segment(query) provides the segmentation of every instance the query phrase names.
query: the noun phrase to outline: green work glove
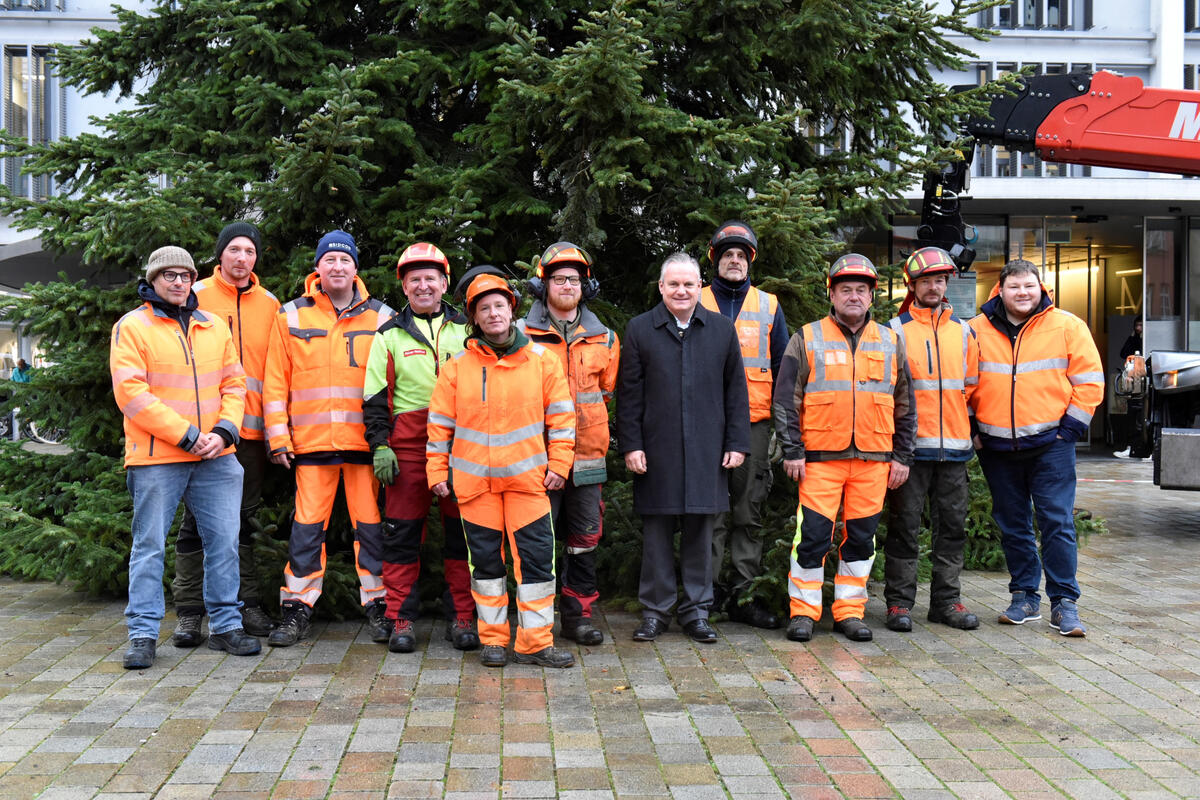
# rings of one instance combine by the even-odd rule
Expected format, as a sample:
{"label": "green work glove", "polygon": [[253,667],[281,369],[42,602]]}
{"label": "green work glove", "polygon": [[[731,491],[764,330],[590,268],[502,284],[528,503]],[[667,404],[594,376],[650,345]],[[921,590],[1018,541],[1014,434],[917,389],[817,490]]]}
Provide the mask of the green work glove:
{"label": "green work glove", "polygon": [[380,446],[373,451],[373,471],[377,479],[384,485],[391,485],[399,473],[398,460],[393,450],[388,446]]}

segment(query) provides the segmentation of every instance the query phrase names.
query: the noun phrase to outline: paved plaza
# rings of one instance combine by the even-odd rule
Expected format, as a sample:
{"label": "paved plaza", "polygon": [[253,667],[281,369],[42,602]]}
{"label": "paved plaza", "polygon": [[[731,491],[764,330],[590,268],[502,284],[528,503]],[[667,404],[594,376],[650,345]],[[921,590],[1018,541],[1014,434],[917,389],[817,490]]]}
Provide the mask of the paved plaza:
{"label": "paved plaza", "polygon": [[877,638],[861,645],[830,634],[828,618],[807,647],[733,622],[722,623],[717,645],[694,645],[674,628],[653,645],[630,641],[635,615],[613,612],[600,619],[608,637],[601,647],[579,649],[579,667],[558,671],[515,665],[496,671],[451,648],[430,620],[422,620],[417,654],[392,654],[369,640],[359,621],[316,625],[310,641],[245,659],[162,644],[153,669],[129,672],[120,666],[125,639],[121,602],[93,600],[55,584],[0,581],[0,797],[7,798],[572,798],[947,797],[1200,798],[1200,493],[1164,493],[1150,483],[1150,464],[1095,456],[1081,461],[1078,505],[1109,519],[1109,533],[1089,540],[1079,558],[1087,639],[1062,638],[1043,621],[1017,626],[998,626],[995,616],[1007,605],[1006,574],[973,572],[964,575],[964,600],[985,622],[969,633],[925,623],[922,596],[911,635],[885,630],[879,586],[872,586],[868,616]]}

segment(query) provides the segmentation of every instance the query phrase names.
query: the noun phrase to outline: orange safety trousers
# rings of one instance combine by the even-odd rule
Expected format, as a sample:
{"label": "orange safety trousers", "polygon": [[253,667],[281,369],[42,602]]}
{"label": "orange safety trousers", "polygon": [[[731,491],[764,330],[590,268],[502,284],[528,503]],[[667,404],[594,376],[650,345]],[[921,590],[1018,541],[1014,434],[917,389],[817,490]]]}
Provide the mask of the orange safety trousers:
{"label": "orange safety trousers", "polygon": [[507,574],[504,552],[505,539],[512,557],[517,596],[518,625],[514,650],[520,653],[533,653],[553,645],[554,600],[556,591],[554,567],[554,536],[549,499],[545,493],[509,491],[500,493],[485,493],[458,503],[466,534],[471,574],[471,591],[476,604],[481,644],[507,646],[509,641]]}
{"label": "orange safety trousers", "polygon": [[843,509],[843,534],[839,549],[839,562],[834,584],[833,619],[863,618],[867,597],[866,585],[874,559],[874,536],[882,509],[890,467],[889,462],[854,459],[806,462],[804,480],[800,483],[797,528],[793,543],[789,581],[790,615],[820,619],[822,612],[822,589],[824,581],[824,562],[832,544],[839,507]]}
{"label": "orange safety trousers", "polygon": [[340,479],[343,484],[354,536],[355,563],[360,583],[360,599],[363,606],[386,595],[382,581],[382,536],[377,498],[378,485],[371,464],[339,464],[325,465],[299,464],[295,467],[296,491],[288,560],[280,593],[280,601],[299,601],[310,607],[314,606],[322,591],[326,562],[326,533]]}

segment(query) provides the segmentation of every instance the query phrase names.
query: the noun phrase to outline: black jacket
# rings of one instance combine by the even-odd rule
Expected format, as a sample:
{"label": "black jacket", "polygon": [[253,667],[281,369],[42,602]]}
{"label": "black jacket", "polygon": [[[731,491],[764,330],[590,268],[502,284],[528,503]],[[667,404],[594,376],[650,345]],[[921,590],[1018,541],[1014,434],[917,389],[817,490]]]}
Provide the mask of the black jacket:
{"label": "black jacket", "polygon": [[646,453],[647,474],[634,476],[634,509],[641,514],[708,514],[728,510],[727,471],[721,465],[724,451],[750,453],[748,396],[737,333],[730,319],[697,305],[690,326],[680,337],[673,315],[661,304],[631,320],[625,331],[617,387],[617,432],[620,453],[641,450]]}

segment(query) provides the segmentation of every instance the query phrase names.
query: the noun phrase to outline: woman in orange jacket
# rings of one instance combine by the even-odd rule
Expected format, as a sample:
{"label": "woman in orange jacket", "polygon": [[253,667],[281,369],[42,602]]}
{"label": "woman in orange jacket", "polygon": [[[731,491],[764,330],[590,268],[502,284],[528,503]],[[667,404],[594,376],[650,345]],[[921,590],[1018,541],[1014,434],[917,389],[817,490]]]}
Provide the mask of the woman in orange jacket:
{"label": "woman in orange jacket", "polygon": [[507,539],[517,585],[518,624],[513,656],[516,662],[562,668],[575,664],[570,652],[554,647],[552,633],[555,594],[554,539],[547,490],[561,489],[572,466],[576,419],[570,392],[557,356],[529,339],[512,324],[517,297],[501,274],[484,270],[469,279],[466,294],[469,333],[464,350],[445,365],[434,388],[428,420],[427,475],[432,492],[443,498],[455,493],[466,532],[472,575],[471,587],[478,613],[482,663],[486,666],[504,666],[510,637],[503,540]]}

